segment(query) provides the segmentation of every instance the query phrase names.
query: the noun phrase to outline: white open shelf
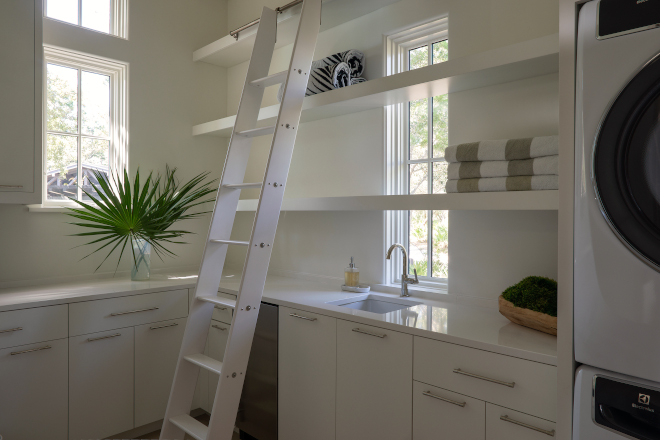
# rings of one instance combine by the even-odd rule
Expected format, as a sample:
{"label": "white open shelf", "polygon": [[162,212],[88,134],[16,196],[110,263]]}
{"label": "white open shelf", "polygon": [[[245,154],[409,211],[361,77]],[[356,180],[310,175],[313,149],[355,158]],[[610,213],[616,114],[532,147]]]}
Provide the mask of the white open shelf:
{"label": "white open shelf", "polygon": [[[392,195],[370,196],[333,197],[284,199],[281,211],[366,211],[399,210],[557,210],[559,205],[558,191],[523,191],[501,192],[461,193],[425,195]],[[258,203],[257,199],[239,200],[238,211],[255,211]]]}
{"label": "white open shelf", "polygon": [[[238,40],[228,35],[197,50],[193,54],[193,61],[200,61],[224,67],[230,67],[249,60],[252,52],[258,26],[256,25],[244,31],[240,32]],[[400,0],[323,0],[323,6],[321,31],[328,29],[357,18],[394,3]],[[278,30],[275,48],[277,49],[293,43],[295,38],[301,9],[301,4],[289,9],[278,15]],[[283,0],[283,4],[288,2]]]}
{"label": "white open shelf", "polygon": [[[545,75],[559,72],[558,33],[536,39],[460,58],[453,59],[446,62],[368,81],[355,85],[304,98],[301,122],[305,122],[334,117],[420,99]],[[193,126],[193,136],[208,135],[223,137],[230,137],[235,121],[235,115]],[[258,120],[258,126],[274,125],[280,105],[274,105],[260,109]]]}

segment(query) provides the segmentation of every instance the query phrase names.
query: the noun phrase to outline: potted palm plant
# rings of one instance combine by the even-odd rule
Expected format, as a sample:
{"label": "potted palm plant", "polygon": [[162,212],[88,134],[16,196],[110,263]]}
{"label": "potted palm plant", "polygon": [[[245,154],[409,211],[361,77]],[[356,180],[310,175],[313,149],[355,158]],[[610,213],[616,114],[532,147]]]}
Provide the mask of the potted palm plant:
{"label": "potted palm plant", "polygon": [[83,258],[105,249],[109,252],[96,269],[97,271],[116,249],[120,251],[117,266],[128,249],[132,252],[133,262],[131,274],[132,280],[147,280],[150,276],[150,261],[152,249],[161,260],[165,256],[176,256],[173,252],[166,248],[166,244],[186,244],[179,238],[192,232],[170,228],[178,221],[197,218],[210,211],[189,212],[193,208],[214,201],[215,185],[216,180],[207,180],[208,172],[199,174],[182,185],[176,178],[176,168],[166,168],[165,176],[149,174],[144,182],[141,182],[139,168],[132,184],[125,169],[122,182],[118,174],[107,174],[97,171],[92,171],[99,184],[91,184],[93,191],[82,190],[89,197],[89,201],[72,200],[80,207],[68,208],[68,214],[79,221],[70,223],[90,230],[72,235],[93,239],[84,245],[96,245],[96,249]]}

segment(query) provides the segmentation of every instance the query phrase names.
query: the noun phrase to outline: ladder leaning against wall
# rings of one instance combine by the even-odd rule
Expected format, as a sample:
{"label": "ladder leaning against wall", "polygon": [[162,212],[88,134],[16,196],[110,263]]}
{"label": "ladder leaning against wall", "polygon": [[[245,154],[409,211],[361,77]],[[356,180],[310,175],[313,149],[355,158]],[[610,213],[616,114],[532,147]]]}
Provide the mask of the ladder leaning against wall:
{"label": "ladder leaning against wall", "polygon": [[[160,440],[183,440],[186,433],[198,440],[231,440],[260,306],[289,169],[320,25],[321,6],[322,0],[304,0],[298,30],[288,71],[268,75],[277,33],[277,14],[286,8],[302,2],[297,0],[274,11],[264,7],[259,25],[213,213],[208,237],[186,327],[161,433]],[[234,314],[222,363],[203,354],[215,305],[233,308]],[[240,189],[262,188],[250,240],[244,242],[229,240],[238,205]],[[248,246],[247,254],[236,302],[217,295],[228,246]],[[215,394],[209,427],[189,416],[200,367],[220,377]],[[253,137],[274,134],[263,182],[257,183],[243,183]],[[284,92],[275,126],[257,128],[257,121],[265,87],[284,83]]]}

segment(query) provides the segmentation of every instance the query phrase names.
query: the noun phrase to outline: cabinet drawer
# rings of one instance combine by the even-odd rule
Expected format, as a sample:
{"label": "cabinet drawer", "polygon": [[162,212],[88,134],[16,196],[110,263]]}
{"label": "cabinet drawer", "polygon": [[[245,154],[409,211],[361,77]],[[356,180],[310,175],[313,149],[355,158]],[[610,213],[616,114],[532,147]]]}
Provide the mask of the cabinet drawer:
{"label": "cabinet drawer", "polygon": [[[226,307],[217,305],[214,309],[213,314],[213,320],[219,321],[228,324],[232,324],[232,317],[233,309]],[[228,298],[233,300],[237,300],[235,295],[227,294],[220,292],[218,294],[219,297]]]}
{"label": "cabinet drawer", "polygon": [[439,438],[446,440],[485,440],[485,422],[486,402],[418,382],[414,382],[413,390],[413,440],[435,440]]}
{"label": "cabinet drawer", "polygon": [[495,405],[486,404],[486,440],[547,440],[555,436],[556,427],[555,423]]}
{"label": "cabinet drawer", "polygon": [[154,322],[186,317],[188,313],[187,289],[163,292],[76,303],[70,305],[70,319],[69,328],[71,336],[139,325]]}
{"label": "cabinet drawer", "polygon": [[4,312],[0,313],[0,349],[3,348],[64,338],[68,337],[67,320],[68,320],[67,305],[59,305],[57,306],[44,307]]}
{"label": "cabinet drawer", "polygon": [[556,420],[556,392],[557,386],[556,367],[503,355],[419,337],[415,337],[414,362],[414,379],[423,382],[489,402],[511,408],[550,420]]}

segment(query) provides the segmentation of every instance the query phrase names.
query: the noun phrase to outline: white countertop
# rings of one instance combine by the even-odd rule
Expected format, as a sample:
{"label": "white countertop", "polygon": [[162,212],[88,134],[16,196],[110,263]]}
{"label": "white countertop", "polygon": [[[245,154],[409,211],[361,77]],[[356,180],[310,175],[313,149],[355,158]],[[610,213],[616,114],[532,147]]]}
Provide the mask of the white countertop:
{"label": "white countertop", "polygon": [[[412,307],[383,314],[379,314],[328,304],[333,301],[362,297],[364,294],[345,292],[331,285],[291,278],[268,276],[262,301],[387,329],[521,358],[556,366],[556,337],[511,323],[495,309],[412,297],[407,299],[420,303]],[[4,311],[163,291],[193,288],[196,278],[189,273],[153,275],[150,281],[134,282],[124,277],[91,280],[49,285],[0,289],[0,312]],[[223,276],[219,291],[236,294],[241,277],[233,273]],[[371,293],[395,300],[399,295],[371,291]]]}

